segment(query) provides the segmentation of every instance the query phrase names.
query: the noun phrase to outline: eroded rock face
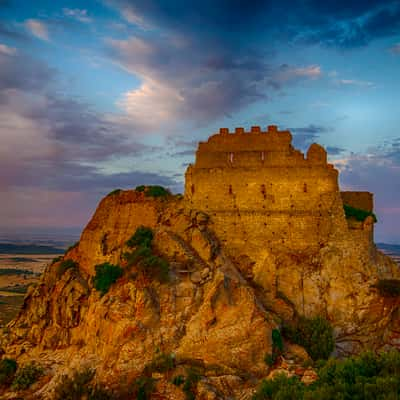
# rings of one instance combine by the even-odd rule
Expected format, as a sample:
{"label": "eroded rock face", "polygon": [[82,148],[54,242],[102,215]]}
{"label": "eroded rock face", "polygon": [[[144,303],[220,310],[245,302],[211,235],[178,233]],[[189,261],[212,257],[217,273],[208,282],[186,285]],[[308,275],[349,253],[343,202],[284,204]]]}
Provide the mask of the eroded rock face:
{"label": "eroded rock face", "polygon": [[[310,316],[323,315],[334,325],[338,352],[343,354],[360,352],[364,348],[383,349],[392,346],[400,348],[399,299],[381,297],[373,285],[378,278],[399,278],[398,267],[387,257],[375,250],[370,254],[364,254],[356,248],[337,247],[337,241],[327,242],[318,252],[314,249],[295,253],[282,247],[263,247],[254,258],[254,252],[232,255],[214,234],[212,216],[190,209],[184,199],[173,198],[156,200],[131,190],[104,198],[83,234],[79,243],[63,257],[77,262],[79,267],[69,269],[59,277],[59,261],[48,267],[40,284],[29,292],[19,316],[9,324],[8,333],[3,333],[2,346],[7,356],[16,358],[22,363],[33,358],[45,366],[51,378],[40,391],[40,396],[50,399],[60,375],[88,365],[96,370],[96,379],[109,385],[140,375],[159,352],[174,355],[179,368],[187,365],[200,364],[203,378],[198,383],[198,398],[250,398],[258,379],[268,376],[270,372],[264,362],[265,353],[271,353],[271,331],[285,321],[290,321],[296,314]],[[154,244],[157,252],[170,260],[170,279],[167,284],[141,276],[134,277],[127,271],[102,298],[93,287],[92,280],[96,265],[104,262],[125,265],[123,253],[128,250],[126,242],[140,225],[151,227],[155,233]],[[182,399],[182,393],[163,376],[158,381],[157,390],[172,399]],[[296,364],[286,366],[283,362],[278,367],[303,377],[305,370]],[[295,351],[288,343],[284,357]],[[303,380],[310,382],[313,372],[309,370]],[[305,351],[300,348],[294,352],[300,354]]]}

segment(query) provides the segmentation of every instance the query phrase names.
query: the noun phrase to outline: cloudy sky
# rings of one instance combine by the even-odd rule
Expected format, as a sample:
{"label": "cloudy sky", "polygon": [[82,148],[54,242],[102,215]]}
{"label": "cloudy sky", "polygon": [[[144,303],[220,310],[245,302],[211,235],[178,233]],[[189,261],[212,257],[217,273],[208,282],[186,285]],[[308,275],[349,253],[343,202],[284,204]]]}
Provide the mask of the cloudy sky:
{"label": "cloudy sky", "polygon": [[0,230],[34,228],[83,227],[101,196],[116,188],[130,188],[143,183],[165,185],[181,193],[185,166],[192,161],[196,142],[205,139],[219,128],[273,124],[292,130],[295,145],[304,150],[315,140],[328,148],[331,160],[341,171],[341,187],[348,190],[368,190],[374,192],[379,223],[376,228],[377,241],[400,242],[400,1],[348,0],[285,0],[275,1],[205,0],[199,1],[167,0],[35,0],[0,0]]}

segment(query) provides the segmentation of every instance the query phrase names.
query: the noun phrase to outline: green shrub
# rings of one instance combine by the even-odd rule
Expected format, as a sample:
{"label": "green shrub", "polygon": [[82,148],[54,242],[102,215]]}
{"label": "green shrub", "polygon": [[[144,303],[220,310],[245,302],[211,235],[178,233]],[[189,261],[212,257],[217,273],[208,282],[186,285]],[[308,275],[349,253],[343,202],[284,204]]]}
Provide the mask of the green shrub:
{"label": "green shrub", "polygon": [[55,389],[54,400],[71,400],[80,399],[84,396],[87,396],[89,391],[89,382],[94,378],[95,371],[91,369],[86,369],[82,371],[75,371],[72,377],[66,376],[68,375],[63,375],[60,382]]}
{"label": "green shrub", "polygon": [[289,378],[284,375],[279,375],[271,380],[264,380],[253,397],[254,400],[340,400],[354,399],[363,400],[394,400],[400,398],[400,352],[392,350],[392,352],[376,355],[371,352],[341,360],[330,359],[321,363],[318,372],[319,379],[308,387],[295,378]]}
{"label": "green shrub", "polygon": [[158,185],[154,186],[148,186],[146,192],[145,190],[145,195],[149,197],[162,197],[171,195],[170,191],[161,186],[156,186]]}
{"label": "green shrub", "polygon": [[145,196],[150,197],[161,197],[170,196],[171,192],[167,189],[161,186],[156,185],[152,185],[148,186],[140,185],[135,188],[136,191],[140,192],[144,192]]}
{"label": "green shrub", "polygon": [[136,247],[134,251],[125,253],[123,256],[129,266],[136,264],[144,272],[157,279],[161,282],[168,282],[169,278],[169,263],[164,259],[154,254],[152,247],[152,243],[154,235],[151,229],[143,226],[137,228],[135,233],[126,243],[128,247],[132,248]]}
{"label": "green shrub", "polygon": [[126,243],[128,247],[132,248],[138,246],[151,247],[151,244],[154,236],[152,230],[149,228],[143,226],[139,226],[136,230],[134,234]]}
{"label": "green shrub", "polygon": [[155,388],[155,381],[152,377],[143,376],[135,380],[132,386],[133,393],[132,394],[134,399],[139,400],[150,400],[152,394]]}
{"label": "green shrub", "polygon": [[112,196],[120,194],[122,191],[121,189],[116,189],[107,194],[107,198],[109,196]]}
{"label": "green shrub", "polygon": [[73,269],[77,270],[79,267],[78,263],[71,259],[66,259],[60,263],[57,269],[57,275],[59,279],[68,269]]}
{"label": "green shrub", "polygon": [[192,368],[190,368],[186,370],[186,376],[182,389],[185,394],[185,396],[186,400],[194,400],[196,399],[197,383],[200,379],[200,375],[199,375],[198,371]]}
{"label": "green shrub", "polygon": [[33,362],[28,364],[23,367],[18,369],[12,384],[12,388],[16,390],[23,390],[28,388],[40,378],[43,374],[43,369],[39,366]]}
{"label": "green shrub", "polygon": [[282,354],[283,350],[283,340],[280,332],[279,329],[273,329],[272,332],[272,354],[266,354],[264,360],[265,363],[269,366],[270,366],[274,365],[279,356]]}
{"label": "green shrub", "polygon": [[112,284],[116,282],[118,278],[120,278],[123,274],[123,269],[117,265],[113,265],[109,263],[103,263],[95,266],[96,274],[93,281],[94,286],[96,290],[100,291],[102,296],[107,293]]}
{"label": "green shrub", "polygon": [[382,279],[384,280],[379,280],[377,283],[372,286],[373,287],[377,288],[380,295],[384,297],[396,297],[400,296],[400,280],[392,279]]}
{"label": "green shrub", "polygon": [[282,400],[299,400],[303,398],[304,386],[297,377],[293,377],[289,378],[283,374],[278,374],[274,379],[270,380],[263,380],[260,387],[257,391],[253,397],[254,400],[260,400],[269,399],[273,400],[277,399]]}
{"label": "green shrub", "polygon": [[374,222],[378,222],[377,221],[376,215],[372,212],[357,208],[352,207],[346,204],[343,205],[344,209],[346,218],[354,218],[358,221],[359,221],[363,222],[368,216],[372,216]]}
{"label": "green shrub", "polygon": [[54,396],[54,400],[78,400],[82,399],[91,400],[108,400],[112,398],[111,393],[107,390],[98,385],[94,385],[90,384],[95,374],[94,370],[88,368],[81,371],[75,371],[72,377],[63,375],[60,382],[55,389]]}
{"label": "green shrub", "polygon": [[284,326],[283,333],[286,338],[292,342],[302,346],[306,349],[308,353],[313,360],[326,359],[328,358],[334,349],[335,345],[332,328],[328,321],[322,317],[316,316],[318,317],[310,318],[300,317],[296,325]]}
{"label": "green shrub", "polygon": [[17,363],[14,359],[10,359],[6,358],[0,361],[0,385],[8,385],[12,382],[14,377],[17,370]]}
{"label": "green shrub", "polygon": [[184,376],[180,375],[175,376],[172,380],[172,382],[174,385],[179,387],[180,386],[185,382],[185,380]]}

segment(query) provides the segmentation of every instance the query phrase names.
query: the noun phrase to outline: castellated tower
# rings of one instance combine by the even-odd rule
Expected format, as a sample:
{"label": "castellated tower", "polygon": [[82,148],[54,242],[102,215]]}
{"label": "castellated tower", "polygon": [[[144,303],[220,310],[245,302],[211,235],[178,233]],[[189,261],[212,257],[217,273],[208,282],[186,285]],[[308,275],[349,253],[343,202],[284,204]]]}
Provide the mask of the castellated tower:
{"label": "castellated tower", "polygon": [[312,144],[305,155],[291,145],[293,135],[288,131],[279,131],[276,126],[269,126],[265,132],[256,126],[246,133],[243,128],[236,128],[232,134],[225,127],[206,141],[199,143],[195,163],[189,166],[186,172],[185,197],[193,209],[203,211],[211,217],[215,231],[235,254],[246,248],[246,255],[252,250],[255,254],[263,248],[279,248],[294,251],[319,250],[328,244],[363,246],[366,250],[371,249],[373,230],[373,225],[370,220],[363,223],[347,224],[343,209],[343,201],[353,206],[363,205],[372,211],[372,194],[365,192],[351,192],[339,193],[338,172],[332,165],[327,163],[327,154],[324,148],[317,144]]}

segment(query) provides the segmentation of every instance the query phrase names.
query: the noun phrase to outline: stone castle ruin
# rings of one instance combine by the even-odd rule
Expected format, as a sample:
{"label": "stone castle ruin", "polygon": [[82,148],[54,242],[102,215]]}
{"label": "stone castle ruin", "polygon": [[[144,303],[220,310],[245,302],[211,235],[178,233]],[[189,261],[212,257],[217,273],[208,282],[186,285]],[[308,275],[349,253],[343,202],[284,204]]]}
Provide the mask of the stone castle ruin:
{"label": "stone castle ruin", "polygon": [[338,172],[327,160],[327,154],[324,148],[317,144],[311,144],[306,155],[292,146],[292,134],[288,131],[279,131],[277,126],[271,125],[263,132],[259,126],[253,126],[249,132],[237,127],[233,133],[226,128],[221,128],[219,133],[212,136],[205,142],[199,142],[195,163],[189,166],[186,172],[185,197],[190,203],[192,208],[203,211],[211,217],[218,237],[235,253],[246,248],[246,254],[257,254],[264,248],[284,249],[295,252],[302,251],[318,251],[329,243],[341,247],[349,245],[359,247],[368,254],[373,246],[373,220],[370,216],[364,221],[346,220],[343,208],[343,204],[369,211],[373,210],[373,195],[368,192],[340,192],[338,184]]}

